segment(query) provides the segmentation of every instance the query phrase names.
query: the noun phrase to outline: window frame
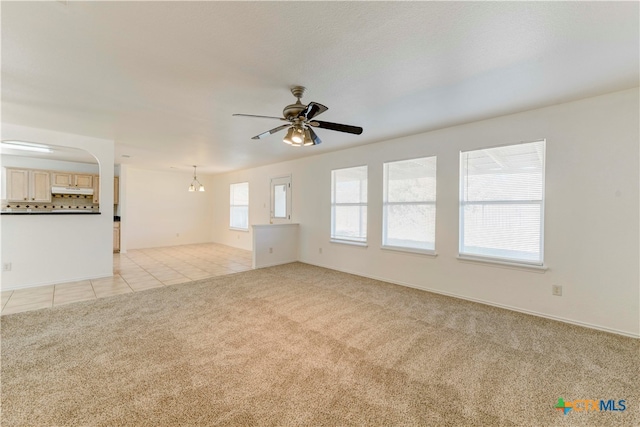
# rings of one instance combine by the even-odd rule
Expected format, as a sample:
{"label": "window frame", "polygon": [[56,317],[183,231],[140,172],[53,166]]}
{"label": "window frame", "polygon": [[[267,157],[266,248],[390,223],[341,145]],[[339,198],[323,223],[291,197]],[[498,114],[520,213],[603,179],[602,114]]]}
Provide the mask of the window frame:
{"label": "window frame", "polygon": [[[357,246],[368,247],[368,229],[369,225],[368,216],[369,170],[368,164],[360,165],[331,169],[331,197],[330,201],[331,211],[330,242]],[[334,177],[334,172],[350,169],[364,168],[366,169],[366,174],[367,190],[365,194],[365,202],[353,203],[354,202],[344,203],[339,203],[335,202],[336,188],[336,181]],[[336,219],[336,206],[357,206],[361,208],[364,206],[366,209],[365,218],[366,216],[366,225],[364,229],[364,240],[359,239],[337,236],[335,231]],[[359,226],[360,230],[362,230],[362,222],[360,219]]]}
{"label": "window frame", "polygon": [[[435,236],[437,223],[437,154],[429,154],[415,157],[393,160],[383,162],[383,187],[382,210],[382,240],[381,249],[403,252],[415,253],[419,254],[437,256],[436,247],[436,240]],[[414,160],[431,159],[432,157],[435,161],[436,165],[436,195],[435,200],[431,201],[392,202],[388,201],[389,192],[388,177],[388,165],[395,163],[405,162]],[[433,249],[418,248],[409,246],[393,245],[386,243],[388,230],[387,217],[388,214],[387,209],[388,206],[400,206],[403,205],[432,206],[435,210],[435,219],[433,225],[434,234]]]}
{"label": "window frame", "polygon": [[[459,155],[459,222],[458,259],[464,261],[479,262],[509,266],[522,267],[532,269],[546,270],[544,259],[544,245],[546,186],[546,159],[547,141],[545,137],[537,139],[497,145],[466,150],[460,150]],[[537,143],[542,141],[543,145],[541,164],[541,168],[542,172],[541,176],[541,193],[540,200],[504,200],[500,201],[468,202],[464,202],[465,180],[463,158],[463,154],[478,151],[488,150],[503,147],[508,147],[520,145]],[[539,260],[535,261],[504,257],[463,252],[464,244],[464,229],[465,225],[464,216],[464,207],[468,205],[509,205],[507,204],[529,205],[539,205],[540,213],[539,240]]]}
{"label": "window frame", "polygon": [[[229,184],[229,190],[230,194],[229,201],[229,229],[236,231],[249,231],[249,195],[249,190],[250,190],[248,181],[243,181]],[[247,227],[245,228],[232,225],[233,213],[233,207],[244,207],[246,206],[247,210]],[[232,200],[234,196],[234,191],[233,187],[241,184],[246,184],[247,188],[247,204],[234,204],[235,200]]]}

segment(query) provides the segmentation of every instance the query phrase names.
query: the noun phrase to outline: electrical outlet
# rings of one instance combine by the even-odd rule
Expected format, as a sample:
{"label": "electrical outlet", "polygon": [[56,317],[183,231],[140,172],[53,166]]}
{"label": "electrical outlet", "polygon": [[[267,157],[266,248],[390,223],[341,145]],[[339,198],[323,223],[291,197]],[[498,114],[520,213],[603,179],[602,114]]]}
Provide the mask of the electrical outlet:
{"label": "electrical outlet", "polygon": [[562,296],[562,286],[560,285],[552,285],[552,295],[557,296]]}
{"label": "electrical outlet", "polygon": [[269,253],[273,253],[273,249],[271,246],[269,249]]}
{"label": "electrical outlet", "polygon": [[319,254],[323,254],[322,253],[323,250],[321,246],[319,249]]}
{"label": "electrical outlet", "polygon": [[8,263],[3,263],[2,266],[2,271],[11,271],[12,269],[12,265],[9,261]]}
{"label": "electrical outlet", "polygon": [[176,237],[179,237],[180,236],[179,233],[176,233]]}

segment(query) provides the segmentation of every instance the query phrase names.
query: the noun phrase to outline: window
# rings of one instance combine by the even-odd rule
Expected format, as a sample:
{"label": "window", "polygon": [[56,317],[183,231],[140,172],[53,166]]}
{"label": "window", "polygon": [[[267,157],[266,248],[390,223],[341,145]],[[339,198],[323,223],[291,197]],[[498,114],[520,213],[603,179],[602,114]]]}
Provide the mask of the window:
{"label": "window", "polygon": [[230,184],[230,227],[236,229],[248,230],[249,186],[248,182]]}
{"label": "window", "polygon": [[384,163],[383,225],[383,246],[405,248],[432,252],[435,248],[436,182],[436,157],[431,157]]}
{"label": "window", "polygon": [[367,176],[368,170],[366,166],[333,170],[331,184],[332,188],[331,205],[331,238],[338,240],[365,243],[367,239]]}
{"label": "window", "polygon": [[285,223],[289,223],[291,220],[291,175],[287,176],[272,178],[270,183],[271,191],[271,216],[270,221],[272,224]]}
{"label": "window", "polygon": [[460,255],[483,257],[515,262],[542,265],[543,261],[544,164],[545,160],[545,140],[535,142],[464,152],[460,156]]}

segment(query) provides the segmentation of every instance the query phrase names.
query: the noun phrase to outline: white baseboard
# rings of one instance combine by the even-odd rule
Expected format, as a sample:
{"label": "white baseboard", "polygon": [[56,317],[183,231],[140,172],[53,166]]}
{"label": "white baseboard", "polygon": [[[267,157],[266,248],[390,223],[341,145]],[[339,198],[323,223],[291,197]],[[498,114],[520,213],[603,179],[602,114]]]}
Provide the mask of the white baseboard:
{"label": "white baseboard", "polygon": [[288,260],[284,261],[279,261],[274,263],[257,266],[253,266],[252,264],[252,269],[259,269],[276,266],[281,265],[288,264],[296,262],[299,262],[299,260]]}
{"label": "white baseboard", "polygon": [[300,260],[302,262],[307,264],[368,278],[424,291],[456,298],[479,303],[539,317],[570,324],[624,336],[634,338],[640,338],[640,334],[633,333],[603,326],[552,315],[547,314],[508,305],[493,302],[443,291],[431,288],[386,278],[363,274],[358,272],[351,271]]}

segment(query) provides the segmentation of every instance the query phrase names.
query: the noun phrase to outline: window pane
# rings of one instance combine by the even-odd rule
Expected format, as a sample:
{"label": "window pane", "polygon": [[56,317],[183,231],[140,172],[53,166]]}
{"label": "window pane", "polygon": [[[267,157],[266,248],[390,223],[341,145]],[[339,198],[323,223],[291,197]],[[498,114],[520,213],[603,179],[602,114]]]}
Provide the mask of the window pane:
{"label": "window pane", "polygon": [[544,177],[545,140],[533,142],[461,153],[461,179],[460,219],[461,221],[460,254],[483,256],[542,264],[543,258],[542,238]]}
{"label": "window pane", "polygon": [[362,241],[366,241],[367,219],[367,206],[334,206],[334,224],[332,238]]}
{"label": "window pane", "polygon": [[392,205],[386,206],[385,219],[386,226],[385,245],[431,250],[435,249],[435,205],[417,205]]}
{"label": "window pane", "polygon": [[248,196],[249,190],[248,183],[240,183],[236,184],[231,184],[231,204],[236,205],[248,205]]}
{"label": "window pane", "polygon": [[331,186],[332,190],[331,198],[332,202],[331,235],[332,238],[356,241],[359,242],[366,242],[367,230],[367,166],[361,166],[352,168],[333,170]]}
{"label": "window pane", "polygon": [[367,166],[358,167],[331,171],[335,192],[332,196],[333,203],[366,203],[367,199]]}
{"label": "window pane", "polygon": [[286,184],[281,185],[274,185],[274,218],[286,218]]}
{"label": "window pane", "polygon": [[243,183],[230,184],[230,227],[237,228],[248,229],[248,214],[249,192],[249,185],[248,181]]}
{"label": "window pane", "polygon": [[541,261],[540,247],[541,209],[540,204],[509,204],[505,205],[495,204],[487,205],[476,204],[463,206],[464,238],[462,252],[473,255],[481,255],[534,262]]}
{"label": "window pane", "polygon": [[436,156],[431,157],[411,159],[402,161],[384,163],[384,190],[383,245],[403,247],[414,249],[435,250],[435,211],[436,189]]}
{"label": "window pane", "polygon": [[231,206],[231,213],[230,218],[231,216],[230,226],[236,228],[244,228],[244,229],[248,228],[248,206]]}
{"label": "window pane", "polygon": [[387,202],[404,202],[435,201],[436,195],[436,157],[430,157],[387,163],[385,163],[385,168],[387,188]]}
{"label": "window pane", "polygon": [[464,190],[463,197],[465,201],[512,200],[542,200],[544,141],[539,142],[480,150],[462,153],[462,168],[464,176]]}

